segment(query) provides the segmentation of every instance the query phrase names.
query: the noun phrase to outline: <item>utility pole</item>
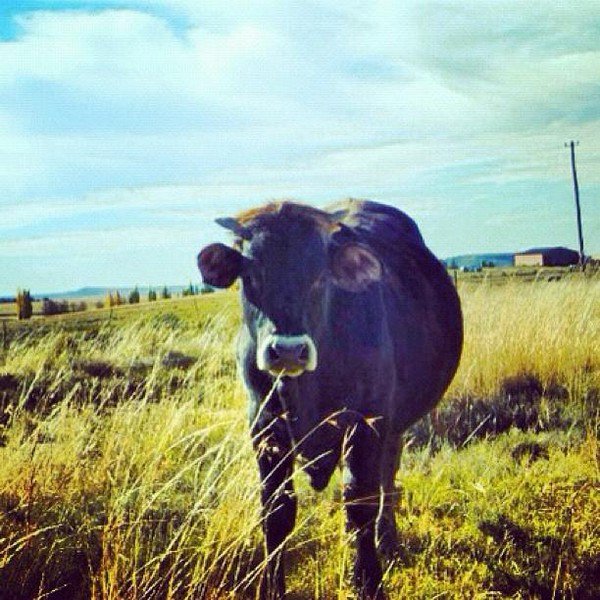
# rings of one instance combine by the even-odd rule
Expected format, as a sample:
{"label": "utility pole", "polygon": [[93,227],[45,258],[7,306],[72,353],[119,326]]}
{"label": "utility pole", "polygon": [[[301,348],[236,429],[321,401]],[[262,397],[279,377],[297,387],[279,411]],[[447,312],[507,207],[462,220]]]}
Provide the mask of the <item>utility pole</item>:
{"label": "utility pole", "polygon": [[575,160],[575,146],[580,144],[572,140],[573,141],[565,142],[565,147],[570,147],[571,165],[573,180],[575,204],[576,204],[576,211],[579,245],[579,260],[582,270],[585,270],[585,260],[581,213],[579,197],[579,191]]}

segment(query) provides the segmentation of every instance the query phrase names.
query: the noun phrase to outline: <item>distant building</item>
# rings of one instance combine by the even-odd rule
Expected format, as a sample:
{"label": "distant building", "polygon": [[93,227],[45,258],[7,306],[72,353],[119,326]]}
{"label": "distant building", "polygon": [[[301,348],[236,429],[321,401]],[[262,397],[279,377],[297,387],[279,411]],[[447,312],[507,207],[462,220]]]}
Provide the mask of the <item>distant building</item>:
{"label": "distant building", "polygon": [[578,264],[579,260],[579,255],[576,251],[563,247],[551,247],[547,248],[534,248],[514,255],[514,266],[565,266]]}
{"label": "distant building", "polygon": [[542,253],[532,253],[524,252],[522,253],[518,253],[514,255],[514,266],[544,266],[544,257]]}

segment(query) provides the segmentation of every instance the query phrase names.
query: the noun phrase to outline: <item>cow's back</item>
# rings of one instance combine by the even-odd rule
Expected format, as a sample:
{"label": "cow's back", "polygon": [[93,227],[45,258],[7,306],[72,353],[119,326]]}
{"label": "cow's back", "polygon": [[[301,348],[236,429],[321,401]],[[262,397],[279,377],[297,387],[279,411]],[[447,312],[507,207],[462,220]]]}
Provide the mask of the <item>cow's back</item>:
{"label": "cow's back", "polygon": [[459,299],[454,286],[444,267],[427,248],[415,222],[404,213],[393,207],[370,201],[348,200],[327,208],[331,211],[347,209],[342,222],[345,227],[339,233],[341,239],[355,240],[374,250],[384,265],[385,277],[383,288],[385,299],[385,316],[393,342],[399,385],[397,410],[405,426],[418,418],[436,404],[451,380],[457,368],[462,347],[462,318]]}
{"label": "cow's back", "polygon": [[405,241],[416,245],[425,246],[424,241],[416,224],[409,216],[394,207],[367,200],[349,199],[327,207],[329,211],[345,210],[347,212],[341,221],[358,234],[358,236],[374,247],[381,251],[393,251],[394,246],[400,241]]}

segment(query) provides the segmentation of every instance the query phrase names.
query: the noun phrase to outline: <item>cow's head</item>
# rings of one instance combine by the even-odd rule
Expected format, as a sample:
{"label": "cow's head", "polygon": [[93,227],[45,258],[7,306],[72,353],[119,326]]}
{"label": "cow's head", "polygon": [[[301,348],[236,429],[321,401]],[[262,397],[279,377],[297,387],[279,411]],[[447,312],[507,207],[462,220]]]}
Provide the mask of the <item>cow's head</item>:
{"label": "cow's head", "polygon": [[373,252],[353,239],[348,229],[340,225],[341,213],[332,214],[299,204],[285,202],[272,204],[237,218],[218,219],[218,223],[236,234],[235,248],[218,243],[205,247],[198,256],[198,265],[205,283],[220,288],[230,287],[237,278],[241,279],[245,322],[257,346],[256,364],[260,370],[293,377],[318,368],[318,341],[327,325],[327,306],[334,286],[351,293],[361,293],[382,277],[382,265]]}

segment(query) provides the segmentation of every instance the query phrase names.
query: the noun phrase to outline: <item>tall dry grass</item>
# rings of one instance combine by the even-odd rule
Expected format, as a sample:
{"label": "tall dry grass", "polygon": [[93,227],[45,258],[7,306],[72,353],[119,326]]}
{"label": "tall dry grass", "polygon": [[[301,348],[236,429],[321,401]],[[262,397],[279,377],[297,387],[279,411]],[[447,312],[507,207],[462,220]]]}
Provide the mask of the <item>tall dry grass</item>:
{"label": "tall dry grass", "polygon": [[[209,317],[191,312],[188,318],[166,315],[110,324],[93,331],[57,331],[15,342],[4,357],[4,423],[0,456],[0,598],[252,598],[264,559],[260,522],[258,479],[247,429],[243,391],[236,381],[232,347],[236,320],[229,311]],[[597,425],[579,432],[556,431],[540,434],[513,431],[493,441],[480,441],[457,453],[446,446],[434,456],[426,449],[407,452],[400,480],[405,493],[398,520],[406,548],[402,569],[390,564],[385,577],[391,597],[485,597],[490,594],[568,597],[594,590],[594,558],[600,549],[594,525],[599,507]],[[562,400],[573,403],[584,390],[599,389],[599,282],[579,281],[468,287],[461,289],[466,325],[465,357],[447,397],[500,394],[505,378],[524,372],[535,374],[544,386],[567,385],[570,395]],[[352,598],[348,575],[352,545],[345,530],[337,474],[326,492],[316,495],[300,474],[295,477],[300,498],[299,522],[291,539],[289,587],[293,598]],[[196,359],[181,368],[168,362],[177,352]]]}
{"label": "tall dry grass", "polygon": [[512,281],[504,285],[484,284],[472,285],[464,284],[460,290],[465,324],[465,343],[460,368],[447,395],[454,396],[464,394],[490,395],[499,391],[502,383],[508,377],[522,373],[535,374],[546,387],[556,384],[568,385],[569,389],[578,387],[584,378],[588,385],[600,386],[600,279],[581,279],[554,281],[541,281],[530,284]]}

